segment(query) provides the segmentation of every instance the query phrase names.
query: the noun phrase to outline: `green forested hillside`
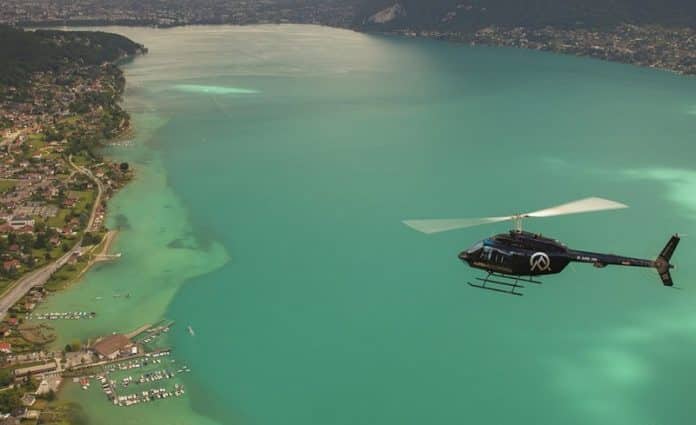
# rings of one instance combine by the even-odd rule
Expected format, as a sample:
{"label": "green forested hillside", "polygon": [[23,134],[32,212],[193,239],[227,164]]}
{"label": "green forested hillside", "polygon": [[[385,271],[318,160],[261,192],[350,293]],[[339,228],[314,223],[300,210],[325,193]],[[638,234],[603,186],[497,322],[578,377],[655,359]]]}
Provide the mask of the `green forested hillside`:
{"label": "green forested hillside", "polygon": [[0,84],[20,85],[27,81],[27,77],[33,72],[55,70],[69,64],[98,65],[105,62],[115,61],[122,57],[135,54],[142,46],[122,36],[103,32],[61,31],[45,30],[27,31],[7,26],[0,26]]}

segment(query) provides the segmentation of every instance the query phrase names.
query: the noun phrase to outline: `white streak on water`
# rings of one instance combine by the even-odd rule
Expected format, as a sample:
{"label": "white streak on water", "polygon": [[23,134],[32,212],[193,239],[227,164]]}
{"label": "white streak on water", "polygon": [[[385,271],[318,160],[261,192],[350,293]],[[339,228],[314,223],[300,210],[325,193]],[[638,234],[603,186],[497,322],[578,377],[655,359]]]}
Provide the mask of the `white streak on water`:
{"label": "white streak on water", "polygon": [[215,94],[223,95],[234,94],[257,94],[259,91],[251,89],[232,87],[206,85],[186,84],[179,84],[173,86],[174,89],[179,91],[192,93]]}
{"label": "white streak on water", "polygon": [[689,170],[662,168],[652,168],[648,169],[643,169],[627,170],[623,173],[628,177],[640,180],[649,180],[658,181],[667,185],[666,197],[677,204],[686,208],[692,212],[696,213],[696,199],[693,195],[696,191],[696,172]]}

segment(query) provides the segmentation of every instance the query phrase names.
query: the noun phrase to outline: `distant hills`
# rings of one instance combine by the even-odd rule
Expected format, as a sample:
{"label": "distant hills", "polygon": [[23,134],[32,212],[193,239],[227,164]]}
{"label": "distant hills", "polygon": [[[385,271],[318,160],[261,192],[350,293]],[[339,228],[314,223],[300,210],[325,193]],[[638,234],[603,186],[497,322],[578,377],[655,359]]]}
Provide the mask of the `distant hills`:
{"label": "distant hills", "polygon": [[136,43],[123,36],[104,32],[60,31],[45,30],[27,31],[6,26],[0,25],[0,84],[22,84],[31,73],[39,71],[56,71],[66,65],[99,65],[105,62],[112,62],[126,56],[131,56],[145,48],[141,45]]}
{"label": "distant hills", "polygon": [[84,0],[80,1],[52,0],[31,1],[21,0],[0,0],[0,22],[28,25],[103,25],[108,24],[170,26],[197,24],[309,23],[366,30],[428,30],[448,32],[463,32],[474,31],[488,26],[561,27],[590,28],[616,25],[621,23],[640,24],[656,24],[667,26],[696,27],[696,0],[243,0]]}
{"label": "distant hills", "polygon": [[[567,27],[598,27],[615,25],[621,23],[673,25],[696,27],[696,0],[398,0],[357,0],[355,26],[360,28],[393,30],[407,28],[417,30],[469,31],[492,25],[537,27],[544,26]],[[394,17],[386,21],[379,18],[387,15]],[[396,8],[397,13],[389,13]]]}

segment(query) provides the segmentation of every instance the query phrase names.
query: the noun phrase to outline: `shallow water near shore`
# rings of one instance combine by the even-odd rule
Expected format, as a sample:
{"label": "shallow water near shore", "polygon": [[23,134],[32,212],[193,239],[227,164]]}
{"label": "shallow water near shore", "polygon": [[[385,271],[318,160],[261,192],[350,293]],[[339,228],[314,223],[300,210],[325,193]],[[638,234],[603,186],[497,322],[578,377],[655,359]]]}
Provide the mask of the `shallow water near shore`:
{"label": "shallow water near shore", "polygon": [[400,219],[488,216],[537,209],[588,196],[602,196],[630,204],[631,210],[531,221],[525,227],[560,239],[573,247],[653,258],[673,232],[692,233],[696,219],[695,116],[696,80],[629,66],[521,50],[486,48],[376,36],[309,26],[259,26],[255,27],[107,28],[148,46],[150,53],[125,67],[128,84],[125,105],[134,117],[135,146],[112,149],[112,155],[134,163],[139,177],[110,202],[109,224],[124,227],[113,250],[124,254],[116,263],[98,265],[76,286],[51,298],[41,311],[95,310],[97,319],[57,323],[60,342],[129,330],[164,317],[177,321],[169,338],[177,359],[194,371],[184,377],[188,397],[129,408],[112,407],[99,392],[68,386],[64,397],[82,402],[92,424],[452,424],[687,424],[696,412],[690,400],[692,357],[696,353],[695,276],[690,261],[696,250],[688,237],[677,250],[675,280],[682,290],[664,289],[654,271],[576,266],[515,298],[476,290],[465,285],[478,274],[457,261],[457,253],[479,239],[508,228],[502,224],[425,237],[401,225]]}

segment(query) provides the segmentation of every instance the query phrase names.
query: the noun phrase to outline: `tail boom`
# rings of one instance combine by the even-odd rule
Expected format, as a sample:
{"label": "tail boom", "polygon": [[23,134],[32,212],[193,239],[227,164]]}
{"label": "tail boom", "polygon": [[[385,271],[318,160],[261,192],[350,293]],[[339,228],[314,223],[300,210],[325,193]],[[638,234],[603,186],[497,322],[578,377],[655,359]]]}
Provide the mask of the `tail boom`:
{"label": "tail boom", "polygon": [[670,264],[670,260],[680,240],[679,236],[675,234],[670,239],[655,260],[651,260],[620,256],[612,254],[605,254],[585,251],[567,250],[571,261],[586,263],[590,263],[597,267],[602,268],[608,265],[616,265],[634,267],[647,267],[656,269],[664,286],[673,286],[673,282],[671,276],[670,271],[674,266]]}

